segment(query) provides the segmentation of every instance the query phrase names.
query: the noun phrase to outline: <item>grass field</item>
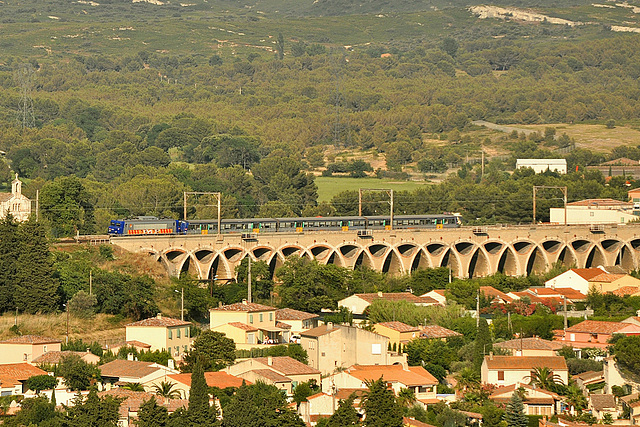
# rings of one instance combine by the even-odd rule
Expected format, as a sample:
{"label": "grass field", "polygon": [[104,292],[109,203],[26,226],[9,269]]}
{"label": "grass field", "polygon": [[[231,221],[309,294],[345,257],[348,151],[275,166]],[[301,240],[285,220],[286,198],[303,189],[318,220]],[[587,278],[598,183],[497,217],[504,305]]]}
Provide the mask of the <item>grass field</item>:
{"label": "grass field", "polygon": [[618,146],[629,145],[637,145],[640,141],[640,131],[629,127],[617,126],[612,129],[607,129],[604,125],[582,124],[569,125],[567,124],[560,124],[556,125],[550,124],[544,125],[514,125],[525,129],[532,129],[544,134],[545,127],[556,127],[558,136],[565,133],[570,137],[575,139],[577,147],[584,148],[597,152],[609,152],[614,148]]}
{"label": "grass field", "polygon": [[404,181],[396,181],[373,178],[359,178],[337,177],[316,177],[315,181],[318,186],[318,202],[330,201],[332,197],[343,191],[356,191],[360,188],[388,188],[397,191],[412,191],[416,189],[429,184],[428,182]]}

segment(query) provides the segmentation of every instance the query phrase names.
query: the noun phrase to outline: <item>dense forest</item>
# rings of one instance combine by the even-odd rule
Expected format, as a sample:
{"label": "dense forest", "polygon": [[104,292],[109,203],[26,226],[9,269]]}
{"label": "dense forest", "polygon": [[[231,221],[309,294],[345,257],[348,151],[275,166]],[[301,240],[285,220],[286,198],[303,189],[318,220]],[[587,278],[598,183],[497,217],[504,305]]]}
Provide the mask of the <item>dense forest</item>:
{"label": "dense forest", "polygon": [[[226,18],[199,9],[170,15],[167,8],[116,3],[111,20],[125,22],[128,8],[141,12],[129,25],[111,29],[124,41],[121,54],[100,47],[109,17],[103,6],[83,15],[77,5],[66,11],[53,2],[47,10],[7,4],[4,10],[15,12],[0,31],[7,36],[0,57],[0,146],[5,158],[0,164],[0,181],[9,182],[11,170],[25,179],[24,193],[33,198],[40,189],[40,215],[52,237],[104,232],[109,219],[138,215],[181,216],[183,191],[222,192],[223,217],[309,216],[354,213],[354,193],[346,192],[319,204],[316,174],[425,179],[450,172],[442,183],[398,195],[398,213],[460,212],[466,223],[526,222],[531,220],[531,185],[568,185],[570,201],[593,197],[626,198],[626,190],[637,185],[632,179],[608,180],[584,167],[622,156],[640,160],[639,147],[619,146],[611,153],[576,148],[576,141],[562,132],[562,124],[586,123],[633,128],[640,122],[639,36],[612,32],[609,24],[574,27],[544,23],[478,20],[466,10],[457,8],[399,15],[397,19],[426,26],[421,36],[405,30],[385,39],[385,25],[373,15],[358,15],[373,42],[345,46],[340,44],[354,33],[341,18],[308,18],[307,33],[300,26],[304,20],[252,19],[253,15],[231,7]],[[526,172],[511,174],[517,157],[566,157],[573,173],[566,176],[531,176]],[[549,124],[543,131],[528,136],[487,131],[471,123],[476,119],[502,124]],[[159,49],[148,19],[167,24],[167,32],[179,21],[191,27],[192,36],[166,38],[172,49]],[[255,40],[261,31],[273,33],[259,45],[236,42],[242,33],[228,29],[225,41],[202,32],[202,22],[219,31],[224,22]],[[210,199],[190,200],[189,218],[214,218]],[[547,221],[548,206],[557,206],[561,199],[550,193],[536,216]],[[386,208],[373,197],[365,202],[365,212],[384,212]],[[317,37],[322,22],[334,29],[334,38]],[[483,174],[477,162],[483,151],[491,152]],[[26,49],[28,56],[16,49],[20,42],[40,48]],[[377,159],[376,167],[358,157]],[[48,43],[42,39],[45,28],[50,30]],[[578,5],[562,13],[580,13]],[[18,31],[30,19],[35,26]],[[277,23],[290,22],[289,32]],[[40,47],[56,46],[49,54]],[[144,48],[146,37],[154,48]],[[200,19],[187,22],[187,15]],[[193,49],[183,46],[190,39]]]}

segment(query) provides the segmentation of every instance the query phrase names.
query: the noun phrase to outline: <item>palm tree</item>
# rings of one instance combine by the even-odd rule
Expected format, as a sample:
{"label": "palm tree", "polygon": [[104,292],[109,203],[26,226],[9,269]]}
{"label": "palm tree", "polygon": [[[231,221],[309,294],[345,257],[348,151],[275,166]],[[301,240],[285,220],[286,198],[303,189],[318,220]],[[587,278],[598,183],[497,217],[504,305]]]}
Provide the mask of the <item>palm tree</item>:
{"label": "palm tree", "polygon": [[162,381],[159,385],[154,385],[154,390],[156,395],[169,399],[176,399],[181,397],[180,391],[174,389],[175,383]]}
{"label": "palm tree", "polygon": [[473,368],[467,367],[461,370],[455,377],[457,383],[455,387],[457,390],[464,393],[469,391],[479,389],[481,382],[480,375]]}
{"label": "palm tree", "polygon": [[543,389],[553,391],[554,386],[564,384],[561,377],[557,374],[553,373],[553,371],[547,367],[537,367],[532,371],[530,376],[525,377],[530,379],[530,385],[535,385]]}
{"label": "palm tree", "polygon": [[410,407],[414,405],[416,401],[415,393],[412,389],[406,388],[401,388],[396,399],[399,404],[404,407]]}
{"label": "palm tree", "polygon": [[141,392],[145,391],[143,386],[139,383],[133,382],[134,383],[129,382],[122,386],[123,389],[125,389],[133,391],[141,391]]}
{"label": "palm tree", "polygon": [[565,402],[569,405],[579,414],[587,407],[587,401],[582,391],[579,387],[574,384],[572,384],[567,387],[567,393],[565,397]]}

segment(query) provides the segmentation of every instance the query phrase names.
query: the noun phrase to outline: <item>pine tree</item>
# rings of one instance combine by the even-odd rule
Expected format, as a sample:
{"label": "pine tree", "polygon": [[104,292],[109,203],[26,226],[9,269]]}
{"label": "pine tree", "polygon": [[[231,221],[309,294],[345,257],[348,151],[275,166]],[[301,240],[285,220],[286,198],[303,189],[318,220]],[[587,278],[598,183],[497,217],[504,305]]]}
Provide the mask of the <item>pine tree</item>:
{"label": "pine tree", "polygon": [[506,409],[505,420],[508,427],[528,427],[528,419],[524,412],[524,407],[523,403],[521,399],[517,393],[513,393],[509,403],[507,404]]}
{"label": "pine tree", "polygon": [[141,404],[138,413],[138,419],[136,423],[137,427],[164,427],[167,425],[169,416],[166,408],[157,404],[157,400],[153,397]]}
{"label": "pine tree", "polygon": [[365,412],[365,418],[364,425],[368,427],[402,427],[403,423],[402,409],[396,401],[392,390],[388,389],[384,380],[381,378],[368,384],[369,389],[363,405]]}
{"label": "pine tree", "polygon": [[492,344],[491,333],[487,321],[484,319],[480,319],[474,347],[474,367],[479,371],[481,367],[485,356],[492,350]]}
{"label": "pine tree", "polygon": [[358,412],[356,410],[353,405],[355,398],[355,394],[352,394],[349,398],[340,401],[338,409],[334,413],[329,419],[325,427],[340,427],[356,425],[360,425]]}
{"label": "pine tree", "polygon": [[30,313],[43,312],[50,312],[58,308],[58,281],[53,277],[54,269],[49,247],[43,226],[31,217],[28,221],[20,225],[18,229],[19,245],[19,254],[17,259],[14,296],[16,307],[23,311]]}
{"label": "pine tree", "polygon": [[0,221],[0,312],[6,312],[15,308],[14,302],[16,266],[17,264],[19,241],[17,232],[19,227],[11,215],[9,214]]}

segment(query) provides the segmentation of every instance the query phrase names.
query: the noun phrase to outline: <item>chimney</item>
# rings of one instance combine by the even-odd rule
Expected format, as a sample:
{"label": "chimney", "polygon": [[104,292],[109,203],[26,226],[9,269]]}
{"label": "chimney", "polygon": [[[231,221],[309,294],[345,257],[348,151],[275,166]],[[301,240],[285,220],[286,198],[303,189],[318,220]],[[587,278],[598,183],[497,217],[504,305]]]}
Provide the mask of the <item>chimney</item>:
{"label": "chimney", "polygon": [[218,306],[218,307],[222,307],[223,305],[222,301],[219,301]]}
{"label": "chimney", "polygon": [[243,299],[242,302],[242,304],[247,305],[247,299]]}
{"label": "chimney", "polygon": [[158,319],[162,318],[162,313],[157,313],[157,317]]}
{"label": "chimney", "polygon": [[134,356],[133,353],[128,353],[127,355],[127,359],[128,361],[132,361],[134,360]]}
{"label": "chimney", "polygon": [[379,297],[383,297],[383,293],[380,291],[377,292],[377,293]]}
{"label": "chimney", "polygon": [[268,356],[267,358],[267,362],[268,366],[273,366],[273,358],[272,356]]}
{"label": "chimney", "polygon": [[86,348],[86,353],[90,353],[90,348]]}
{"label": "chimney", "polygon": [[171,369],[175,369],[175,363],[173,359],[168,359],[168,367]]}
{"label": "chimney", "polygon": [[326,327],[327,330],[332,330],[333,328],[333,322],[327,322]]}
{"label": "chimney", "polygon": [[490,351],[489,356],[491,361],[492,359],[493,361],[493,351]]}

